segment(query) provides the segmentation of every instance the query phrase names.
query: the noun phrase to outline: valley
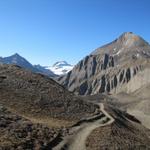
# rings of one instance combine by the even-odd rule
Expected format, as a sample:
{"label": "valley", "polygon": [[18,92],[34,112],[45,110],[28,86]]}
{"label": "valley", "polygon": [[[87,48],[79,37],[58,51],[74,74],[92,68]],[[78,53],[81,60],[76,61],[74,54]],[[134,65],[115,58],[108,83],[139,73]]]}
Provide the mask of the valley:
{"label": "valley", "polygon": [[[58,62],[53,66],[55,71],[59,68],[60,74],[56,76],[50,76],[43,73],[41,66],[36,66],[37,71],[34,66],[30,64],[24,59],[20,60],[18,53],[11,57],[1,59],[0,68],[0,149],[6,149],[19,150],[23,149],[48,150],[100,150],[135,149],[146,150],[150,149],[150,75],[150,45],[141,37],[130,32],[126,32],[110,43],[98,48],[81,60],[74,67],[66,62]],[[62,74],[64,67],[68,66],[70,70]],[[26,62],[25,65],[20,66],[18,63],[13,62],[17,59],[19,63]]]}

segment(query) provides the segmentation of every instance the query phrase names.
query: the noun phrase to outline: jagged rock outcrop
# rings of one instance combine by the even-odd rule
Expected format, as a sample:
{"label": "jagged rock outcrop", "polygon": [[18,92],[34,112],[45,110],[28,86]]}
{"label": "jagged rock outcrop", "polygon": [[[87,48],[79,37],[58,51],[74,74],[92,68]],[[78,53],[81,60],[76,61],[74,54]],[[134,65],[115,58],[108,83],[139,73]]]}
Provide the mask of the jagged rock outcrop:
{"label": "jagged rock outcrop", "polygon": [[85,95],[89,95],[100,93],[109,92],[109,93],[113,92],[121,91],[122,87],[127,84],[140,72],[145,69],[146,64],[148,64],[150,56],[150,45],[142,38],[130,32],[128,32],[123,34],[117,39],[111,43],[97,49],[89,55],[87,56],[78,63],[67,75],[60,77],[57,81],[71,91],[75,92],[76,94]]}

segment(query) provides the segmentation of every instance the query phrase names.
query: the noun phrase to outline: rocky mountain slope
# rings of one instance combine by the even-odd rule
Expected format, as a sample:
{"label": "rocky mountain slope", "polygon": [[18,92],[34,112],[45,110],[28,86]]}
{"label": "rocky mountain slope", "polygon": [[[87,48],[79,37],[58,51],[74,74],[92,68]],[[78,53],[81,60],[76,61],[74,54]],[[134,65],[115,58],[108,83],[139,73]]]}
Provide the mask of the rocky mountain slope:
{"label": "rocky mountain slope", "polygon": [[[140,120],[142,124],[146,127],[150,129],[150,93],[149,95],[150,84],[143,86],[137,90],[133,92],[129,93],[122,92],[120,93],[111,95],[111,98],[116,100],[113,102],[116,106],[118,103],[119,107],[120,108],[121,108],[129,113],[133,115]],[[138,81],[135,81],[135,85],[136,83]],[[140,83],[140,80],[139,81]]]}
{"label": "rocky mountain slope", "polygon": [[147,129],[138,124],[138,119],[137,121],[134,117],[124,113],[117,109],[115,109],[112,107],[107,107],[106,105],[106,111],[114,118],[114,122],[111,124],[103,127],[99,127],[94,130],[93,131],[88,137],[86,141],[87,149],[88,150],[97,150],[100,148],[101,150],[105,150],[107,149],[111,150],[122,149],[128,149],[126,150],[133,149],[138,149],[143,150],[150,149],[150,137],[149,139],[150,134],[150,130]]}
{"label": "rocky mountain slope", "polygon": [[0,103],[4,104],[5,106],[9,107],[15,111],[16,110],[21,114],[26,115],[26,114],[30,116],[42,117],[56,118],[64,120],[69,120],[73,121],[87,115],[94,113],[96,106],[90,104],[80,98],[75,96],[71,93],[67,91],[64,87],[58,84],[53,80],[43,75],[34,73],[28,70],[25,70],[17,66],[13,65],[9,65],[1,64],[0,67]]}
{"label": "rocky mountain slope", "polygon": [[[66,87],[70,91],[72,91],[80,95],[91,95],[99,93],[117,93],[122,91],[131,92],[135,91],[138,88],[142,87],[146,81],[149,82],[148,72],[149,68],[150,54],[150,45],[142,38],[130,32],[125,32],[127,33],[122,34],[119,38],[112,42],[108,44],[97,49],[78,63],[69,73],[65,75],[58,78],[58,82]],[[141,82],[134,84],[128,84],[130,81],[135,83],[136,78],[142,71],[144,75],[143,79],[145,82]]]}
{"label": "rocky mountain slope", "polygon": [[33,65],[24,58],[18,54],[17,53],[13,55],[8,57],[0,57],[0,63],[5,64],[15,64],[26,69],[30,70],[34,72],[39,73],[50,76],[51,77],[57,76],[50,70],[46,69],[43,67],[39,65]]}

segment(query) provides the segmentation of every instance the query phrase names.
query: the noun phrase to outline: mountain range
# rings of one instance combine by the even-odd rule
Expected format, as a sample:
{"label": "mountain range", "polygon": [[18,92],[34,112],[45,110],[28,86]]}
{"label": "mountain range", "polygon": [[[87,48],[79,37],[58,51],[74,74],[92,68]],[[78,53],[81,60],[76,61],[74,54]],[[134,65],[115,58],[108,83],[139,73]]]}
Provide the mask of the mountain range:
{"label": "mountain range", "polygon": [[[17,60],[18,54],[10,58],[0,58],[1,63],[0,66],[0,149],[14,149],[18,150],[23,149],[51,150],[100,150],[129,150],[133,149],[146,150],[150,149],[150,75],[150,45],[141,37],[131,32],[125,32],[112,42],[96,49],[84,58],[69,71],[65,71],[64,66],[73,67],[64,61],[58,62],[53,66],[55,71],[61,69],[57,72],[65,72],[65,74],[58,76],[53,76],[53,79],[43,74],[39,74],[39,70],[43,72],[43,67],[39,65],[34,66],[25,62],[24,58]],[[44,69],[49,69],[49,66]],[[23,64],[22,66],[18,64]]]}
{"label": "mountain range", "polygon": [[73,67],[73,66],[69,64],[65,61],[59,61],[55,63],[52,67],[47,67],[39,65],[33,65],[27,60],[23,57],[21,56],[17,53],[14,54],[14,55],[6,57],[0,57],[0,63],[9,64],[15,64],[26,69],[28,69],[34,72],[39,73],[46,75],[50,77],[54,77],[65,74],[70,71]]}

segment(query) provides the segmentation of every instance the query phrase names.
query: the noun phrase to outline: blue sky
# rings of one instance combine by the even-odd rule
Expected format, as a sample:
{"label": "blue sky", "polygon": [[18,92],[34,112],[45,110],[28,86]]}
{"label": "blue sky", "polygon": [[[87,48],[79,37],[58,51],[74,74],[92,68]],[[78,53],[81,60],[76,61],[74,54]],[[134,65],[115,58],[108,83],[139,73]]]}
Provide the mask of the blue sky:
{"label": "blue sky", "polygon": [[28,59],[32,64],[50,65],[59,60],[66,60],[70,63],[75,64],[82,58],[90,53],[96,48],[113,40],[121,34],[126,31],[131,31],[141,36],[150,43],[150,0],[0,0],[0,56],[7,56],[11,55],[16,52]]}

